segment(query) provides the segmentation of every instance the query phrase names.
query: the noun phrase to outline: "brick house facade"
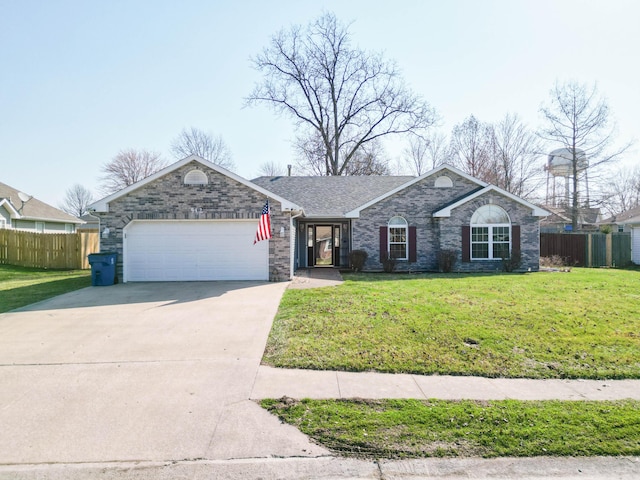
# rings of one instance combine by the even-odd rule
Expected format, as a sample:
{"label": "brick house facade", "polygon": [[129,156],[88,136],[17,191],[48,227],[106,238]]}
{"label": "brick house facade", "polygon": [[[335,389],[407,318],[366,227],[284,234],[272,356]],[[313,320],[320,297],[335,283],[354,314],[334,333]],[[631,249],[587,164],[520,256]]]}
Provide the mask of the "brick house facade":
{"label": "brick house facade", "polygon": [[[100,217],[101,251],[118,252],[117,276],[125,281],[148,280],[207,280],[224,279],[289,280],[296,269],[323,266],[349,268],[349,251],[364,250],[368,255],[364,270],[381,271],[386,256],[396,256],[396,271],[438,271],[438,252],[451,249],[456,254],[455,271],[490,271],[502,268],[502,257],[518,252],[521,258],[520,269],[534,271],[539,269],[539,219],[547,212],[521,199],[448,166],[442,166],[420,177],[262,177],[249,181],[193,155],[176,163],[142,181],[95,203],[93,207]],[[272,237],[266,246],[255,247],[249,238],[257,225],[262,206],[268,198],[271,210]],[[126,234],[148,229],[149,235],[136,243]],[[194,231],[197,226],[207,226],[204,243]],[[153,228],[164,225],[163,235]],[[498,217],[500,224],[485,223]],[[265,265],[254,272],[252,264]]]}

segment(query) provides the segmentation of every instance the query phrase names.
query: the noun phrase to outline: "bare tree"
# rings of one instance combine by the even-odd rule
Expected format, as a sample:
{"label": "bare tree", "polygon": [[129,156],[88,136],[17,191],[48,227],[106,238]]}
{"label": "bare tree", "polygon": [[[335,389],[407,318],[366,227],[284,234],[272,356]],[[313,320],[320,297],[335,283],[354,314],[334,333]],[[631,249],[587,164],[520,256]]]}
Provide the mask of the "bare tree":
{"label": "bare tree", "polygon": [[263,176],[280,176],[285,175],[285,170],[283,166],[274,161],[266,162],[261,164],[259,170],[259,174]]}
{"label": "bare tree", "polygon": [[494,125],[489,125],[490,143],[491,183],[513,194],[523,198],[529,198],[541,187],[543,180],[542,169],[539,160],[543,150],[539,138],[514,114],[507,114],[501,121]]}
{"label": "bare tree", "polygon": [[611,215],[618,214],[636,207],[640,205],[640,166],[633,168],[623,167],[617,169],[609,175],[608,181],[602,183],[602,207]]}
{"label": "bare tree", "polygon": [[[341,175],[356,175],[360,176],[373,175],[384,175],[389,173],[389,160],[379,139],[375,139],[362,145],[358,151],[354,152],[350,161],[343,171]],[[326,148],[320,136],[316,133],[312,133],[306,136],[299,135],[294,145],[294,149],[296,153],[297,163],[301,171],[311,175],[327,175],[327,166],[329,161]]]}
{"label": "bare tree", "polygon": [[76,217],[80,217],[88,213],[88,207],[93,201],[93,195],[91,191],[79,184],[75,184],[66,190],[65,196],[62,204],[60,204],[60,208],[67,213]]}
{"label": "bare tree", "polygon": [[332,13],[326,13],[305,27],[294,26],[273,36],[269,46],[253,59],[254,66],[264,77],[246,100],[248,105],[263,103],[270,105],[277,113],[284,113],[292,117],[300,129],[305,130],[302,136],[317,135],[325,152],[321,159],[313,157],[312,171],[324,164],[322,175],[346,175],[355,156],[366,144],[384,136],[422,131],[433,124],[435,115],[431,107],[406,87],[395,64],[384,59],[381,54],[374,54],[352,47],[348,27],[340,23]]}
{"label": "bare tree", "polygon": [[463,122],[457,125],[452,129],[450,145],[450,152],[452,161],[456,167],[472,176],[491,183],[495,180],[495,173],[492,167],[491,154],[492,144],[491,126],[479,121],[472,115]]}
{"label": "bare tree", "polygon": [[187,128],[183,129],[179,135],[173,140],[170,149],[176,159],[181,159],[191,155],[197,155],[228,170],[233,170],[235,166],[230,150],[220,135],[216,136],[209,132],[205,132],[194,127]]}
{"label": "bare tree", "polygon": [[592,87],[572,81],[563,84],[557,83],[551,91],[549,103],[540,108],[545,124],[538,133],[541,138],[567,150],[570,157],[570,176],[572,184],[571,203],[572,227],[574,231],[578,228],[579,209],[581,204],[579,182],[588,173],[593,180],[592,172],[597,171],[598,167],[614,161],[630,147],[630,143],[616,149],[612,149],[615,127],[612,123],[608,106],[605,100],[599,96],[595,83]]}
{"label": "bare tree", "polygon": [[104,174],[101,180],[103,183],[102,189],[105,194],[110,194],[135,183],[149,176],[165,167],[167,163],[161,157],[159,153],[143,150],[130,149],[126,150],[122,150],[110,161],[103,165],[101,170]]}
{"label": "bare tree", "polygon": [[447,162],[449,158],[449,152],[446,135],[441,132],[436,131],[432,131],[423,137],[413,136],[409,141],[408,145],[404,150],[403,154],[405,162],[409,167],[412,172],[419,176]]}

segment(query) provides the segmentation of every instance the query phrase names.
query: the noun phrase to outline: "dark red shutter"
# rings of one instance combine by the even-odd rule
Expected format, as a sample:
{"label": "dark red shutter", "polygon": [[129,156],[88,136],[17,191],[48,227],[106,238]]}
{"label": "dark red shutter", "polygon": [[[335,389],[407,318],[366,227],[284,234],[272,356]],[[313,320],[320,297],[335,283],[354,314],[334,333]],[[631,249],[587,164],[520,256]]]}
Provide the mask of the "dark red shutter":
{"label": "dark red shutter", "polygon": [[521,250],[520,235],[520,226],[518,225],[513,225],[512,228],[512,255],[517,253],[519,254]]}
{"label": "dark red shutter", "polygon": [[417,238],[417,230],[415,226],[409,226],[409,234],[408,243],[409,253],[408,258],[409,262],[417,262],[417,246],[416,242]]}
{"label": "dark red shutter", "polygon": [[382,226],[384,227],[380,227],[380,261],[383,262],[387,257],[388,239],[387,234],[388,236],[388,231],[386,226]]}
{"label": "dark red shutter", "polygon": [[462,228],[462,262],[470,262],[470,226],[465,224]]}

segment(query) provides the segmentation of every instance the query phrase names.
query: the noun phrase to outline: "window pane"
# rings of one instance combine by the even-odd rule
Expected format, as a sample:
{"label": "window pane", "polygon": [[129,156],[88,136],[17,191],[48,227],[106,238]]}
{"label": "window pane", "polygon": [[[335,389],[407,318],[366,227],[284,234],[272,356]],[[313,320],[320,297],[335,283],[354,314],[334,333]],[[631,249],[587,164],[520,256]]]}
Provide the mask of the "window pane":
{"label": "window pane", "polygon": [[472,242],[488,242],[489,239],[488,234],[488,227],[473,227],[472,230]]}
{"label": "window pane", "polygon": [[389,231],[389,236],[390,242],[406,242],[406,229],[404,228],[390,228]]}
{"label": "window pane", "polygon": [[485,205],[477,209],[474,213],[471,219],[471,224],[506,224],[510,223],[509,218],[505,211],[500,206],[488,204],[490,205]]}
{"label": "window pane", "polygon": [[479,243],[475,244],[472,244],[472,258],[489,258],[489,248],[487,243]]}
{"label": "window pane", "polygon": [[403,244],[391,244],[389,247],[390,251],[389,253],[391,258],[398,258],[402,259],[406,258],[406,246]]}
{"label": "window pane", "polygon": [[496,242],[508,242],[509,240],[509,227],[493,227],[493,241]]}
{"label": "window pane", "polygon": [[509,244],[507,243],[494,243],[493,246],[493,258],[496,259],[508,258],[509,256]]}

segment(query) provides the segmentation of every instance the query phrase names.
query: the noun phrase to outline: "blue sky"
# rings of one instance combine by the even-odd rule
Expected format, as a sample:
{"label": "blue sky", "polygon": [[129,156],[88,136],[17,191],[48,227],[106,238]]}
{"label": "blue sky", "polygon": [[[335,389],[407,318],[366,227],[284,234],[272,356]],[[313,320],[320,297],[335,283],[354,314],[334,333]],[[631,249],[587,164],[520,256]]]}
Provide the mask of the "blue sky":
{"label": "blue sky", "polygon": [[[408,84],[438,110],[445,133],[472,113],[483,121],[497,121],[509,112],[519,114],[533,129],[541,122],[538,110],[556,81],[597,82],[618,124],[620,141],[640,136],[640,64],[638,60],[640,4],[636,1],[541,0],[411,1],[294,1],[130,0],[126,1],[0,0],[0,180],[56,206],[62,201],[66,189],[78,182],[98,194],[100,168],[122,149],[133,148],[160,151],[168,160],[171,140],[185,127],[193,126],[221,135],[231,150],[239,175],[249,179],[258,175],[259,166],[266,162],[295,163],[290,143],[295,133],[290,119],[277,117],[265,107],[243,109],[243,101],[260,77],[248,60],[265,46],[273,33],[292,24],[305,24],[325,11],[333,11],[343,22],[352,22],[353,42],[363,48],[381,52],[398,63]],[[624,160],[629,165],[638,163],[638,145]]]}

